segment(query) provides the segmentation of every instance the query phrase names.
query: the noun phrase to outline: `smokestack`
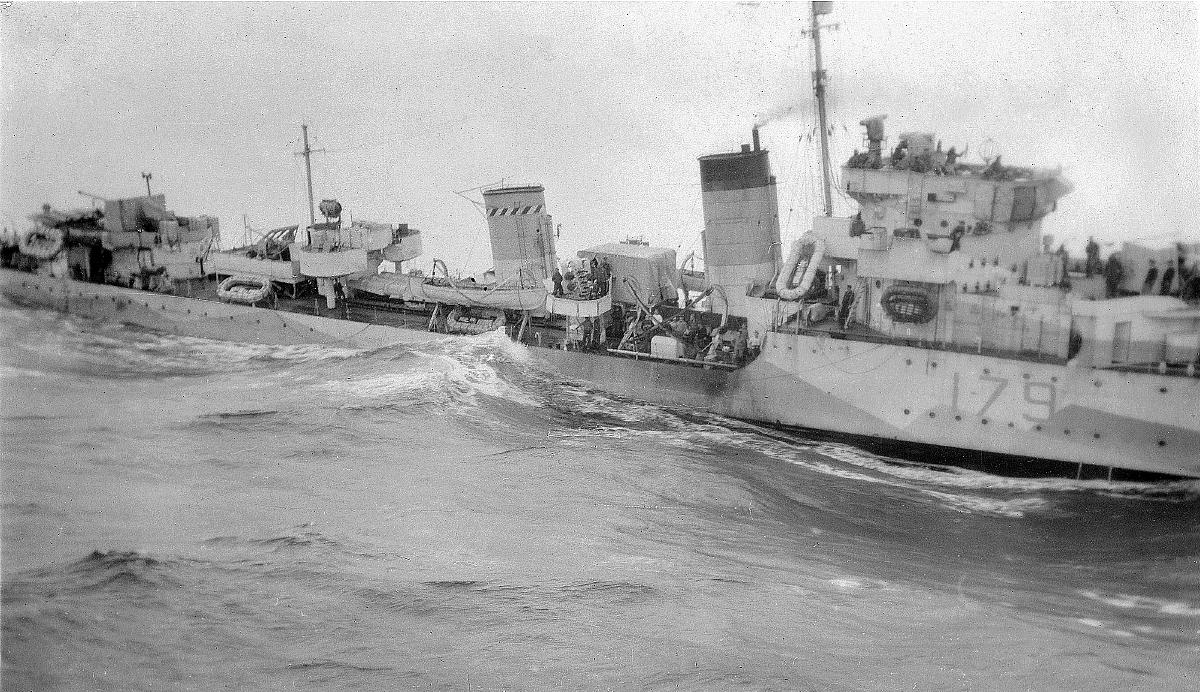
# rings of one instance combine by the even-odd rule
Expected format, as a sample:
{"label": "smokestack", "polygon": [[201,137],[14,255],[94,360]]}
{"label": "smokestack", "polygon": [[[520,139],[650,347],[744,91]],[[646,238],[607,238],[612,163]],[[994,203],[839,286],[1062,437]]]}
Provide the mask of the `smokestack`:
{"label": "smokestack", "polygon": [[753,151],[760,151],[760,142],[758,126],[757,125],[752,128],[752,135]]}

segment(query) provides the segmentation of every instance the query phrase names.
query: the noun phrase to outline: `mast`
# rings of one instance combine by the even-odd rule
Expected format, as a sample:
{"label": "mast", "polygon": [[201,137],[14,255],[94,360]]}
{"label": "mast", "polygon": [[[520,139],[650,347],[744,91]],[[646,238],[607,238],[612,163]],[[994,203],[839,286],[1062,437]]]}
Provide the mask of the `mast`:
{"label": "mast", "polygon": [[814,46],[815,58],[813,76],[813,86],[817,104],[820,129],[821,159],[823,182],[824,204],[824,214],[828,217],[833,216],[831,191],[832,183],[832,172],[829,152],[825,92],[825,84],[826,74],[822,66],[822,60],[820,36],[821,27],[818,21],[820,15],[830,13],[832,3],[827,1],[823,2],[815,1],[811,3],[811,27],[810,31]]}
{"label": "mast", "polygon": [[315,211],[313,189],[312,185],[311,158],[312,151],[309,145],[307,124],[302,124],[302,129],[304,144],[304,150],[300,154],[304,156],[306,169],[308,199],[310,214],[310,225],[315,225]]}

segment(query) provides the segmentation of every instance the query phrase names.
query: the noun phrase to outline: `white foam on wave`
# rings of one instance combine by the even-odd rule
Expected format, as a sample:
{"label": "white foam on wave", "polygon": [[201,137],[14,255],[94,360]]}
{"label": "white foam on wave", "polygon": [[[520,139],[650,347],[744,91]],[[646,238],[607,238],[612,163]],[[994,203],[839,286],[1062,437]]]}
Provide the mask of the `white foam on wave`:
{"label": "white foam on wave", "polygon": [[42,372],[25,368],[5,365],[0,365],[0,379],[40,378],[47,375]]}
{"label": "white foam on wave", "polygon": [[903,480],[958,490],[979,490],[1018,493],[1067,492],[1089,491],[1126,499],[1157,497],[1168,499],[1191,500],[1200,494],[1200,481],[1190,480],[1167,482],[1106,481],[1102,479],[1078,480],[1067,478],[1014,478],[998,476],[968,469],[944,466],[927,466],[881,456],[847,445],[825,443],[815,447],[820,453],[850,464]]}
{"label": "white foam on wave", "polygon": [[463,359],[489,362],[510,362],[520,364],[529,364],[535,361],[528,347],[514,341],[500,328],[483,334],[468,336],[450,336],[433,343],[441,346],[438,354],[448,354]]}
{"label": "white foam on wave", "polygon": [[1078,590],[1080,595],[1091,600],[1097,601],[1113,607],[1124,609],[1136,609],[1153,611],[1163,615],[1196,618],[1200,618],[1200,607],[1185,602],[1142,596],[1118,593],[1114,594],[1109,594],[1093,590]]}
{"label": "white foam on wave", "polygon": [[364,350],[317,344],[269,345],[215,340],[189,336],[158,335],[154,340],[138,345],[139,350],[155,353],[161,351],[169,352],[182,350],[184,354],[175,355],[201,359],[209,364],[234,364],[260,360],[280,361],[297,364],[346,359],[364,354]]}
{"label": "white foam on wave", "polygon": [[531,407],[539,406],[539,401],[505,381],[495,368],[484,362],[467,362],[445,355],[421,355],[419,363],[408,364],[404,372],[380,373],[323,382],[318,385],[318,389],[360,400],[382,401],[407,398],[419,403],[455,405],[475,403],[478,395],[505,400]]}

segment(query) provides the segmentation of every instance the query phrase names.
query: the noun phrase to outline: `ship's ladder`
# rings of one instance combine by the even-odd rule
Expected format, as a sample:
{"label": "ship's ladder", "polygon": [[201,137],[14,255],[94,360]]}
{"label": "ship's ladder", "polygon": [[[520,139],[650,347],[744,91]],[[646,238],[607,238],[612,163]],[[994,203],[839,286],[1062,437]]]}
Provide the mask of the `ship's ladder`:
{"label": "ship's ladder", "polygon": [[915,228],[914,220],[921,218],[923,212],[924,202],[925,174],[910,171],[908,182],[908,195],[906,213],[906,222],[908,227]]}

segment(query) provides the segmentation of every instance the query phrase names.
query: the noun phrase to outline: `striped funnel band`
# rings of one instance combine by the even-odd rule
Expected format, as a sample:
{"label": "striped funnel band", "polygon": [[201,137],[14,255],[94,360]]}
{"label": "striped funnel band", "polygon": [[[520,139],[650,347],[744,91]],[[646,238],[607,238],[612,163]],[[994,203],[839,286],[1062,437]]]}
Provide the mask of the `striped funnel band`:
{"label": "striped funnel band", "polygon": [[491,217],[493,216],[522,215],[543,213],[544,205],[535,205],[512,207],[487,207],[487,216]]}

